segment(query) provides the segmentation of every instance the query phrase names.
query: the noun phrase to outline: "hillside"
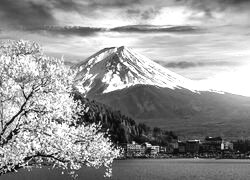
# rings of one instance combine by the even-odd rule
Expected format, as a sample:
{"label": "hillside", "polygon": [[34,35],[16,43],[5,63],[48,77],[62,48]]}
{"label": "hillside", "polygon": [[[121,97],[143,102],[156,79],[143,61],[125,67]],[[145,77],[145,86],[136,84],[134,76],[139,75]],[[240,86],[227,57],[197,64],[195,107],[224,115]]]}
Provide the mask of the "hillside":
{"label": "hillside", "polygon": [[75,93],[75,99],[80,100],[85,106],[85,111],[82,117],[79,121],[80,124],[83,120],[86,123],[101,123],[103,131],[108,131],[111,136],[112,141],[119,144],[124,143],[128,143],[132,141],[135,141],[139,143],[148,142],[159,144],[165,144],[171,141],[171,139],[178,138],[173,132],[160,129],[156,127],[152,128],[143,123],[137,123],[131,118],[122,114],[120,111],[114,111],[109,107],[105,105],[83,97],[80,93]]}
{"label": "hillside", "polygon": [[143,85],[138,85],[129,88],[95,96],[89,97],[91,98],[108,105],[117,110],[118,109],[124,113],[134,118],[138,122],[146,123],[151,126],[156,125],[164,129],[175,131],[178,135],[190,137],[203,137],[207,135],[214,136],[219,135],[223,137],[235,138],[246,137],[250,137],[250,98],[248,98],[241,96],[229,94],[222,94],[210,92],[204,92],[196,93],[183,89],[174,90],[167,88],[158,88],[153,86]]}

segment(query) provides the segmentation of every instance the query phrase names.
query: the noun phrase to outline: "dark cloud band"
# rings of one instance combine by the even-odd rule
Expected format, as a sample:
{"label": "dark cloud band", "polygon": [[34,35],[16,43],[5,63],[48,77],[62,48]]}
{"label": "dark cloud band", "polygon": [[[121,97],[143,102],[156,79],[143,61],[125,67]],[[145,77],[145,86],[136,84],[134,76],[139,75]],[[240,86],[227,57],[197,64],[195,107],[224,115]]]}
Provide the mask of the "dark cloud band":
{"label": "dark cloud band", "polygon": [[146,33],[155,32],[153,33],[162,32],[167,32],[171,33],[177,32],[181,33],[190,32],[196,32],[201,31],[201,28],[193,26],[159,26],[141,25],[134,25],[130,26],[126,26],[118,27],[111,29],[111,31],[123,32],[134,33],[136,32],[141,33]]}
{"label": "dark cloud band", "polygon": [[88,27],[70,26],[63,27],[57,26],[43,26],[45,27],[41,27],[31,28],[25,29],[25,31],[30,31],[30,32],[43,34],[62,35],[69,36],[67,35],[84,36],[90,36],[95,34],[99,32],[103,32],[106,31],[105,29],[101,28]]}
{"label": "dark cloud band", "polygon": [[128,7],[133,5],[135,4],[139,4],[143,2],[143,0],[87,0],[89,4],[89,6],[94,7],[124,7],[128,6]]}
{"label": "dark cloud band", "polygon": [[158,61],[156,61],[164,66],[164,67],[169,68],[176,68],[183,69],[199,67],[212,66],[235,66],[239,65],[239,63],[226,61],[222,61],[208,62],[210,61],[206,62],[191,62],[187,61],[171,62],[166,63]]}
{"label": "dark cloud band", "polygon": [[45,35],[49,34],[56,35],[64,35],[70,36],[68,35],[77,36],[90,36],[95,35],[98,33],[112,32],[131,33],[183,33],[190,33],[199,32],[203,31],[198,27],[190,26],[172,26],[164,27],[160,26],[140,25],[136,25],[132,26],[125,26],[108,29],[104,28],[91,27],[71,26],[62,27],[58,26],[47,26],[27,28],[23,28],[22,30],[34,33],[37,33]]}

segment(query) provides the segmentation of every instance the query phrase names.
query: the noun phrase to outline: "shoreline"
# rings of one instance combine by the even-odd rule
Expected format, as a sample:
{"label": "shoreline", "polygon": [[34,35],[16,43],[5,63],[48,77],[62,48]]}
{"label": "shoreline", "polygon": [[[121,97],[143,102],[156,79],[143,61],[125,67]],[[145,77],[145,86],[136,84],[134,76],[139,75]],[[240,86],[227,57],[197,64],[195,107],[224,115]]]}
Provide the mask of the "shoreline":
{"label": "shoreline", "polygon": [[183,158],[127,158],[119,159],[115,159],[115,161],[124,160],[219,160],[217,161],[222,160],[250,160],[250,158],[187,158],[181,157]]}
{"label": "shoreline", "polygon": [[236,156],[238,155],[224,156],[221,155],[217,156],[201,156],[197,155],[196,157],[196,155],[190,156],[183,156],[169,155],[171,156],[167,155],[162,155],[158,156],[146,156],[130,157],[125,157],[119,158],[120,160],[133,159],[214,159],[218,160],[223,159],[243,159],[250,160],[250,157],[248,156]]}

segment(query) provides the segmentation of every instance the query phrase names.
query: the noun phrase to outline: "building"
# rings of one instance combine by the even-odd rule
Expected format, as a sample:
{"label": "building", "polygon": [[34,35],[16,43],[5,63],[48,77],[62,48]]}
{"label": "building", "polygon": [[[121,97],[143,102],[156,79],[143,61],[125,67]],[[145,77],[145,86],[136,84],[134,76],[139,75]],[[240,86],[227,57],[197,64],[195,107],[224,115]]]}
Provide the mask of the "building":
{"label": "building", "polygon": [[179,151],[179,145],[177,140],[174,140],[174,141],[170,143],[169,149],[169,153],[178,153]]}
{"label": "building", "polygon": [[152,145],[150,143],[146,142],[141,145],[143,146],[147,149],[152,147]]}
{"label": "building", "polygon": [[149,143],[146,142],[141,145],[145,148],[145,153],[147,154],[154,155],[158,154],[160,151],[160,146],[154,146]]}
{"label": "building", "polygon": [[221,137],[206,137],[204,141],[202,146],[202,150],[205,152],[209,152],[213,153],[221,151],[221,146],[223,145],[221,145],[223,141]]}
{"label": "building", "polygon": [[167,153],[168,151],[168,147],[160,146],[160,153]]}
{"label": "building", "polygon": [[192,153],[199,153],[200,147],[200,140],[189,140],[187,141],[186,142],[186,152],[194,154]]}
{"label": "building", "polygon": [[126,158],[127,157],[137,157],[144,156],[145,154],[145,149],[146,151],[145,147],[138,144],[133,141],[131,144],[123,144],[123,146]]}
{"label": "building", "polygon": [[181,141],[178,141],[178,152],[181,153],[186,153],[186,143]]}
{"label": "building", "polygon": [[151,149],[150,154],[153,155],[157,155],[160,151],[160,146],[151,146]]}
{"label": "building", "polygon": [[221,150],[227,150],[232,151],[233,149],[233,143],[226,141],[223,140],[221,144]]}

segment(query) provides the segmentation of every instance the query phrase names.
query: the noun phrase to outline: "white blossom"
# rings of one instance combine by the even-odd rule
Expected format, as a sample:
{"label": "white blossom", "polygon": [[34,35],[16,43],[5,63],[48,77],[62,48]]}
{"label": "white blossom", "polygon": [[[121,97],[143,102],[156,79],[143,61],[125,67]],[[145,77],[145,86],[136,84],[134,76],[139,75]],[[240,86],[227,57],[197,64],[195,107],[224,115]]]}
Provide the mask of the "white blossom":
{"label": "white blossom", "polygon": [[13,172],[20,168],[38,166],[48,164],[65,169],[69,169],[72,175],[76,177],[74,171],[79,169],[84,165],[98,168],[102,166],[107,167],[106,176],[110,176],[113,159],[118,157],[120,153],[119,149],[114,147],[109,139],[100,130],[101,126],[96,124],[88,125],[76,125],[78,115],[83,109],[83,105],[79,102],[74,100],[72,95],[74,79],[76,74],[73,70],[65,66],[62,60],[46,57],[43,53],[41,48],[38,44],[20,40],[3,44],[0,48],[0,147],[0,176],[8,172]]}

